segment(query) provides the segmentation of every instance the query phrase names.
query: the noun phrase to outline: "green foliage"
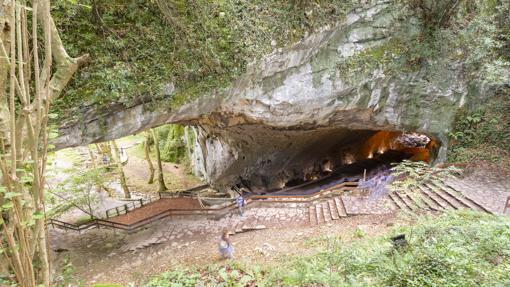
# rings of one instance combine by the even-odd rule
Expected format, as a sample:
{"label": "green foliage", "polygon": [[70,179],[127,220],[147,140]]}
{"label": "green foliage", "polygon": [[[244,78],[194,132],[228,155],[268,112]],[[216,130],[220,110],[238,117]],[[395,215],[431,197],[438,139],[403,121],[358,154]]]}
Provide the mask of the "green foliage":
{"label": "green foliage", "polygon": [[[425,0],[399,0],[393,10],[397,18],[403,16],[408,19],[412,16],[421,20],[418,33],[410,28],[407,21],[399,28],[400,32],[387,40],[384,44],[360,52],[351,57],[346,58],[345,62],[339,65],[338,70],[345,76],[353,75],[358,77],[367,73],[372,73],[374,69],[381,68],[389,75],[413,72],[423,68],[434,67],[431,73],[437,73],[437,67],[444,63],[455,63],[464,67],[464,76],[469,79],[482,81],[492,85],[504,85],[510,83],[510,20],[507,16],[510,12],[510,1],[501,2],[480,0],[468,1],[449,0],[445,1]],[[432,74],[430,80],[438,76]]]}
{"label": "green foliage", "polygon": [[424,162],[405,160],[391,167],[392,174],[396,179],[391,183],[390,188],[391,190],[399,192],[411,192],[417,189],[420,185],[431,182],[441,181],[456,174],[459,174],[463,171],[453,166],[444,167],[432,166]]}
{"label": "green foliage", "polygon": [[90,217],[92,216],[87,215],[83,215],[79,217],[75,220],[74,224],[79,226],[80,225],[86,224],[92,221],[94,219]]}
{"label": "green foliage", "polygon": [[[55,188],[49,190],[46,197],[48,206],[47,213],[50,217],[58,216],[73,207],[78,206],[84,209],[86,208],[88,213],[93,214],[92,204],[96,202],[97,198],[94,192],[99,187],[103,185],[109,178],[104,175],[107,173],[105,168],[101,168],[79,169],[70,169],[66,171],[67,175],[66,179],[58,184]],[[85,220],[84,218],[80,220]]]}
{"label": "green foliage", "polygon": [[247,266],[239,263],[235,263],[227,266],[211,266],[207,269],[178,269],[162,273],[161,275],[150,279],[146,286],[149,287],[171,287],[214,286],[235,287],[252,286],[256,281],[258,286],[271,286],[269,285],[264,285],[262,277],[262,270],[257,266]]}
{"label": "green foliage", "polygon": [[59,276],[56,277],[52,285],[60,287],[69,286],[82,286],[81,282],[76,278],[75,277],[75,268],[71,260],[70,256],[66,255],[64,259]]}
{"label": "green foliage", "polygon": [[[277,264],[265,264],[263,268],[256,264],[246,264],[232,263],[225,266],[213,266],[167,272],[150,280],[147,286],[246,286],[234,285],[247,275],[251,278],[247,285],[252,286],[404,286],[408,287],[441,286],[508,286],[510,282],[510,218],[496,216],[464,210],[444,214],[440,216],[421,218],[413,227],[397,227],[388,235],[375,238],[362,238],[349,243],[331,239],[314,255],[287,257]],[[390,242],[390,236],[405,233],[408,243],[406,248],[395,249]]]}
{"label": "green foliage", "polygon": [[464,110],[457,114],[453,131],[449,134],[451,142],[451,147],[448,156],[450,161],[455,161],[466,162],[475,159],[489,160],[495,162],[502,160],[510,155],[510,89],[506,88],[498,92],[497,96],[482,104],[478,109],[469,112]]}
{"label": "green foliage", "polygon": [[52,12],[70,55],[90,53],[93,61],[78,72],[61,98],[56,103],[56,108],[66,117],[78,112],[80,107],[91,105],[103,107],[117,101],[127,106],[143,101],[148,102],[169,96],[171,83],[175,88],[170,105],[175,106],[228,85],[234,78],[246,70],[247,64],[274,49],[272,42],[278,47],[285,46],[297,41],[308,31],[340,20],[350,7],[352,1],[338,0],[320,2],[304,1],[299,6],[285,1],[271,0],[239,1],[235,0],[219,1],[200,0],[194,1],[166,0],[117,0],[109,1],[76,0],[56,2]]}
{"label": "green foliage", "polygon": [[184,136],[184,126],[180,125],[167,125],[157,129],[158,134],[161,140],[160,139],[161,160],[168,162],[180,163],[183,161],[185,161],[187,156],[186,151],[186,146]]}

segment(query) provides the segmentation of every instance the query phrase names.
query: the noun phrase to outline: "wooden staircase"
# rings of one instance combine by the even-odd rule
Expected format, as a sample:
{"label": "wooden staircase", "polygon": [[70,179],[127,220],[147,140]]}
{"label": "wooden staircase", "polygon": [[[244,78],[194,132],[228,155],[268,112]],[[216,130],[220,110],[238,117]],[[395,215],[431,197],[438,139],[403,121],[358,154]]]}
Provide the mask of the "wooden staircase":
{"label": "wooden staircase", "polygon": [[337,197],[332,197],[323,199],[309,206],[309,220],[311,225],[318,225],[326,223],[330,223],[331,221],[341,219],[339,218],[347,217],[346,209],[342,200],[340,196],[335,196]]}
{"label": "wooden staircase", "polygon": [[407,213],[432,212],[463,209],[470,209],[482,212],[491,213],[491,212],[476,202],[464,196],[458,191],[447,185],[441,182],[436,182],[434,183],[426,183],[419,186],[418,189],[411,192],[389,192],[388,197],[391,203],[401,210]]}

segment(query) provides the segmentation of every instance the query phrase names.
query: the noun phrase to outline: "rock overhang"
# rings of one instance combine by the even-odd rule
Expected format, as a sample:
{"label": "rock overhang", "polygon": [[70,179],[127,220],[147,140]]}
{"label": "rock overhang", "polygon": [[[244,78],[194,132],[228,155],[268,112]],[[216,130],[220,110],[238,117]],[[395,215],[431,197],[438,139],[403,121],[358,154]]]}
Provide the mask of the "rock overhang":
{"label": "rock overhang", "polygon": [[[55,142],[58,148],[113,139],[166,123],[178,123],[195,127],[197,153],[193,156],[196,172],[201,174],[212,184],[225,186],[233,183],[251,170],[260,171],[264,153],[277,153],[277,148],[264,148],[263,143],[254,140],[253,148],[238,148],[254,134],[267,134],[276,140],[294,134],[296,141],[303,141],[305,151],[307,135],[319,135],[326,130],[341,142],[340,131],[412,131],[426,134],[440,142],[437,160],[445,159],[448,144],[447,135],[453,121],[456,110],[464,104],[469,95],[468,83],[460,76],[461,67],[439,63],[400,73],[387,73],[383,66],[361,73],[350,73],[342,68],[342,63],[361,52],[383,46],[398,33],[417,34],[419,24],[413,18],[403,23],[390,8],[391,1],[374,1],[372,5],[353,10],[340,25],[310,35],[294,46],[276,52],[249,66],[245,74],[232,84],[230,88],[176,108],[169,108],[164,104],[149,105],[145,104],[88,115],[82,120],[61,128],[61,137]],[[276,173],[282,171],[265,164],[266,168]],[[281,152],[286,145],[277,145]],[[271,140],[265,146],[270,147]]]}

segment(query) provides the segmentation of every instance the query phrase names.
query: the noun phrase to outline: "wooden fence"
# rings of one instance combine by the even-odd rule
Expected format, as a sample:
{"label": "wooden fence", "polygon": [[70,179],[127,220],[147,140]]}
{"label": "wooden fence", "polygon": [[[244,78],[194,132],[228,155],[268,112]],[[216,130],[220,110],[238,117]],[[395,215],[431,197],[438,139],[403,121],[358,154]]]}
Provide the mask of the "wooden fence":
{"label": "wooden fence", "polygon": [[161,195],[159,193],[157,197],[150,197],[147,199],[141,199],[143,198],[132,200],[125,200],[128,202],[123,205],[108,209],[105,211],[106,217],[106,219],[117,216],[125,214],[137,208],[143,207],[143,206],[155,201],[161,199]]}
{"label": "wooden fence", "polygon": [[[82,225],[77,225],[54,219],[48,220],[47,224],[55,228],[56,227],[66,230],[78,231],[79,232],[92,228],[98,228],[103,227],[123,230],[129,233],[156,221],[167,217],[176,216],[187,216],[200,215],[220,217],[225,215],[237,209],[236,203],[232,203],[218,208],[182,209],[169,209],[131,224],[118,223],[107,219],[93,219],[92,221]],[[357,188],[357,182],[345,182],[338,185],[322,190],[317,193],[305,195],[255,195],[246,197],[247,206],[256,203],[264,204],[273,203],[305,203],[310,204],[323,198],[347,191],[353,190]],[[178,196],[173,193],[161,193],[160,198],[184,197]],[[196,197],[189,195],[185,195],[185,197]],[[119,209],[121,213],[123,212]]]}

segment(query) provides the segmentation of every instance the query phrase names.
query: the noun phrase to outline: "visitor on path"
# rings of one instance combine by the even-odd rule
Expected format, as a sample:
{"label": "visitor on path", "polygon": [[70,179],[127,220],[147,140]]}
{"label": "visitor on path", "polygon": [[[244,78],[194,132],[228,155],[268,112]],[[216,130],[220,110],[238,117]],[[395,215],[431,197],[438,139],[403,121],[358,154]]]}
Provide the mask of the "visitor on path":
{"label": "visitor on path", "polygon": [[228,230],[224,229],[221,236],[219,243],[219,251],[222,258],[223,259],[233,259],[233,255],[234,249],[232,243],[230,239]]}
{"label": "visitor on path", "polygon": [[243,196],[242,195],[238,195],[238,197],[236,197],[236,203],[239,210],[240,216],[243,216],[243,209],[246,204],[246,202]]}

